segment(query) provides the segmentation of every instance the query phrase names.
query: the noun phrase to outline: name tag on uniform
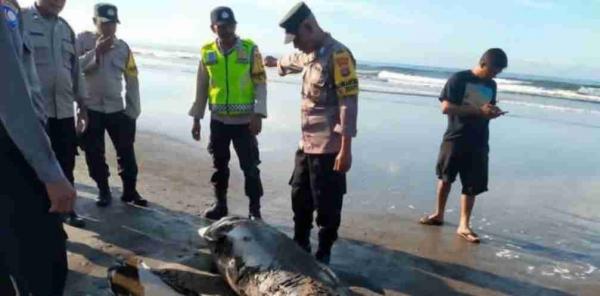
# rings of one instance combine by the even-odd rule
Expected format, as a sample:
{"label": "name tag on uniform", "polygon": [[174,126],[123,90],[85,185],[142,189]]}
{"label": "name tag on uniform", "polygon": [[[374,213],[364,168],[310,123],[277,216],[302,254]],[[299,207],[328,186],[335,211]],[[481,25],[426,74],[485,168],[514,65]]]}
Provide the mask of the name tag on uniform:
{"label": "name tag on uniform", "polygon": [[217,56],[216,52],[212,51],[208,52],[207,52],[206,56],[206,60],[204,62],[205,65],[212,65],[217,64]]}

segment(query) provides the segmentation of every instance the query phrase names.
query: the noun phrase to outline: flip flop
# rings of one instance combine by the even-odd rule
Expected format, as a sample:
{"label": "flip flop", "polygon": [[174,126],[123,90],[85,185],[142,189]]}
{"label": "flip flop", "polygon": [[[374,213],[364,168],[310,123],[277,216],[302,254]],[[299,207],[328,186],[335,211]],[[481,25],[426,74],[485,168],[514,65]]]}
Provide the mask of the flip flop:
{"label": "flip flop", "polygon": [[429,216],[425,216],[419,220],[419,223],[423,225],[434,226],[441,226],[445,223],[444,222],[436,219],[434,219]]}
{"label": "flip flop", "polygon": [[457,235],[461,237],[467,241],[467,242],[475,244],[479,244],[481,242],[479,237],[476,233],[472,232],[468,233],[457,233]]}

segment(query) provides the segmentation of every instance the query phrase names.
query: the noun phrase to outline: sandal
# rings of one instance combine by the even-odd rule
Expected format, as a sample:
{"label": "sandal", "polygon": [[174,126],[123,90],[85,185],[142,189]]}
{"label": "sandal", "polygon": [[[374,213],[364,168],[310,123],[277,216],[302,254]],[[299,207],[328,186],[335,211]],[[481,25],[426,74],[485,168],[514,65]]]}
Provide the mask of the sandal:
{"label": "sandal", "polygon": [[468,232],[470,233],[457,233],[457,235],[461,237],[467,241],[467,242],[475,244],[479,244],[481,242],[479,237],[476,233],[472,232]]}
{"label": "sandal", "polygon": [[419,223],[423,225],[434,226],[441,226],[445,223],[444,222],[437,219],[435,219],[430,216],[425,216],[419,220]]}

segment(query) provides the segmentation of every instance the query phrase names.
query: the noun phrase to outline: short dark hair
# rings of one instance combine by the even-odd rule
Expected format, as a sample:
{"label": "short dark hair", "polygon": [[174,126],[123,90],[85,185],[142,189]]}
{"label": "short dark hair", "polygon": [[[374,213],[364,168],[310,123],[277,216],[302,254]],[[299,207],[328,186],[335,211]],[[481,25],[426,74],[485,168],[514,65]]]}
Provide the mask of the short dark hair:
{"label": "short dark hair", "polygon": [[494,48],[487,50],[483,55],[480,60],[480,65],[483,66],[491,66],[500,68],[505,69],[508,65],[508,58],[506,54],[502,49],[498,48]]}

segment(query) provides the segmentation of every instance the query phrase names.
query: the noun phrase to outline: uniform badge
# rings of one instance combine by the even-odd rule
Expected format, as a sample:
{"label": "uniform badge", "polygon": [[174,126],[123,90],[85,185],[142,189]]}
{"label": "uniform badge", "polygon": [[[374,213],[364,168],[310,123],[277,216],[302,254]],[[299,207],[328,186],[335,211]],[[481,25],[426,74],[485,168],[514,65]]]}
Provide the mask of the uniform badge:
{"label": "uniform badge", "polygon": [[212,51],[207,53],[206,58],[205,64],[208,65],[213,65],[217,63],[217,57],[216,52]]}
{"label": "uniform badge", "polygon": [[7,4],[3,4],[1,10],[2,8],[2,11],[5,15],[6,22],[8,27],[12,29],[18,28],[19,22],[17,10]]}
{"label": "uniform badge", "polygon": [[336,58],[335,62],[337,65],[339,69],[341,74],[343,77],[347,77],[351,74],[350,65],[350,58],[346,56],[341,56]]}
{"label": "uniform badge", "polygon": [[247,53],[245,49],[243,47],[239,47],[237,51],[238,57],[238,63],[246,64],[249,62],[249,58]]}
{"label": "uniform badge", "polygon": [[221,15],[221,18],[224,19],[229,19],[229,17],[230,17],[228,12],[224,11],[223,11]]}
{"label": "uniform badge", "polygon": [[345,50],[340,50],[333,55],[334,71],[334,79],[337,92],[339,98],[357,95],[359,90],[358,83],[358,78],[357,73],[355,67],[354,61],[349,51]]}
{"label": "uniform badge", "polygon": [[108,10],[107,11],[107,15],[111,17],[114,17],[116,13],[115,14],[115,10],[111,9],[110,9]]}

